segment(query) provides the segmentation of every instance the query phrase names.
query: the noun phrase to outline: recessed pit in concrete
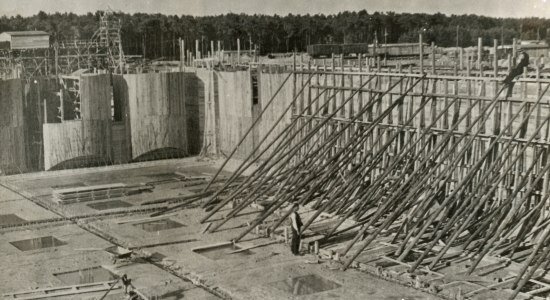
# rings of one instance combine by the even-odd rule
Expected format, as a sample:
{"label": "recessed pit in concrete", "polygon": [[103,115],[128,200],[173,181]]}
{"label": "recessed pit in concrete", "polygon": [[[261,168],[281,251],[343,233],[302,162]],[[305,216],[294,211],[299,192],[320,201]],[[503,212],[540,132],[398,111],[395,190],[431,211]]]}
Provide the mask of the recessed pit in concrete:
{"label": "recessed pit in concrete", "polygon": [[22,251],[27,251],[60,246],[68,244],[52,236],[47,236],[43,237],[10,242],[13,246]]}
{"label": "recessed pit in concrete", "polygon": [[330,290],[336,289],[341,287],[341,285],[329,280],[315,274],[312,274],[303,276],[290,278],[289,279],[272,283],[270,285],[278,289],[297,296],[317,293]]}
{"label": "recessed pit in concrete", "polygon": [[119,200],[109,200],[111,201],[100,202],[87,204],[87,206],[92,208],[96,210],[105,210],[112,209],[129,207],[133,206],[132,204]]}
{"label": "recessed pit in concrete", "polygon": [[119,277],[108,270],[102,267],[98,266],[99,267],[94,267],[67,272],[54,274],[53,275],[60,280],[65,284],[70,285],[85,284],[98,282],[102,282],[114,280]]}
{"label": "recessed pit in concrete", "polygon": [[178,178],[179,176],[173,172],[169,173],[157,173],[145,175],[143,176],[146,177],[158,180],[169,180]]}
{"label": "recessed pit in concrete", "polygon": [[208,248],[194,249],[193,252],[200,254],[212,260],[228,259],[240,256],[247,256],[253,254],[254,252],[247,250],[242,251],[234,253],[230,253],[236,250],[240,250],[241,248],[235,245],[231,244],[227,244]]}
{"label": "recessed pit in concrete", "polygon": [[2,226],[17,225],[26,223],[26,220],[23,219],[14,214],[2,214],[4,215],[0,215],[0,227]]}
{"label": "recessed pit in concrete", "polygon": [[150,232],[154,232],[171,229],[175,228],[184,227],[185,225],[179,223],[171,220],[172,219],[160,219],[162,220],[157,220],[140,223],[134,224],[134,226],[138,227],[146,231]]}

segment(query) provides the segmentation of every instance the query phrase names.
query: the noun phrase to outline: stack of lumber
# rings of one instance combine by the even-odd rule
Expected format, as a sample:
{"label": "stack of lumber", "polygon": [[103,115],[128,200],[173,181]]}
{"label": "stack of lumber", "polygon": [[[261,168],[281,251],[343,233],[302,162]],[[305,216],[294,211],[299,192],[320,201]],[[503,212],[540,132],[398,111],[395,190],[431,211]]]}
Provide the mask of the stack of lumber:
{"label": "stack of lumber", "polygon": [[90,186],[69,188],[59,189],[54,189],[52,193],[54,197],[54,201],[59,204],[70,204],[80,202],[109,199],[121,197],[125,194],[127,187],[125,184],[119,183],[112,184],[98,185]]}
{"label": "stack of lumber", "polygon": [[190,186],[194,186],[204,184],[208,183],[206,182],[212,177],[206,176],[190,176],[187,174],[175,171],[177,172],[173,172],[178,176],[178,180],[183,182],[183,186],[187,187]]}

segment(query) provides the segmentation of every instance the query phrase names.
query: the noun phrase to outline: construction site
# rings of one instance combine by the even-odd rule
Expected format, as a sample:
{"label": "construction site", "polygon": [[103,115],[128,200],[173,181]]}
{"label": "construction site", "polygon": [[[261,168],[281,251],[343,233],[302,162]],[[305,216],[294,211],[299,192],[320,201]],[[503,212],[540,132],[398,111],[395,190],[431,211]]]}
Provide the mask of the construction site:
{"label": "construction site", "polygon": [[[218,41],[208,41],[207,50],[178,39],[179,59],[152,63],[123,52],[120,22],[114,13],[104,13],[91,40],[48,44],[48,32],[10,32],[0,35],[0,62],[0,138],[0,168],[0,247],[1,251],[0,294],[5,299],[129,299],[127,288],[136,299],[546,299],[550,298],[550,139],[550,75],[538,53],[550,54],[547,46],[535,54],[513,84],[502,83],[526,47],[515,38],[512,45],[478,43],[478,47],[444,49],[418,35],[418,43],[352,46],[310,46],[307,53],[288,53],[266,59],[252,46],[225,51]],[[294,215],[300,215],[299,254],[291,253]]]}

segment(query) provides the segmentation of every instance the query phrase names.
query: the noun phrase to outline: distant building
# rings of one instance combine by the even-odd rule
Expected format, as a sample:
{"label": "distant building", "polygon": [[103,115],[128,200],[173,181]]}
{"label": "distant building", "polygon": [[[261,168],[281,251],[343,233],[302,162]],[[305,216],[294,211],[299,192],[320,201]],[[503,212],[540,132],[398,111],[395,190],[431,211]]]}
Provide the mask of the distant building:
{"label": "distant building", "polygon": [[520,42],[520,46],[529,56],[533,58],[543,56],[547,57],[549,52],[549,46],[545,41],[533,40],[524,40]]}
{"label": "distant building", "polygon": [[50,35],[46,32],[42,31],[14,31],[12,32],[6,32],[0,33],[0,49],[10,49],[12,50],[23,49],[48,48],[50,46],[49,39]]}

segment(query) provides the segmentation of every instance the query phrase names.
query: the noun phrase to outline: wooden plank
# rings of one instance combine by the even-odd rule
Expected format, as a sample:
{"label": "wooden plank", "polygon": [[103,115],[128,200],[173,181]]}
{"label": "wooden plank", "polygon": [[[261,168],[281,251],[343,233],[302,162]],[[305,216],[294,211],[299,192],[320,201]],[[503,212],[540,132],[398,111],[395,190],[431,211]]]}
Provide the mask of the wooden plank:
{"label": "wooden plank", "polygon": [[279,241],[271,241],[264,243],[250,246],[248,247],[243,248],[229,252],[228,254],[231,254],[243,252],[248,250],[265,246],[270,245],[277,243],[279,243]]}
{"label": "wooden plank", "polygon": [[126,187],[126,185],[122,183],[114,183],[110,184],[106,184],[89,186],[79,187],[70,188],[58,189],[54,189],[53,192],[59,194],[75,193],[82,192],[96,191],[109,189],[118,188],[122,188]]}
{"label": "wooden plank", "polygon": [[[40,299],[73,295],[87,293],[105,291],[111,289],[110,285],[115,283],[119,280],[114,280],[110,281],[92,283],[66,286],[57,287],[45,288],[32,290],[3,294],[4,297],[15,299],[29,300],[34,299]],[[115,286],[114,289],[118,289],[122,287],[119,286]]]}

